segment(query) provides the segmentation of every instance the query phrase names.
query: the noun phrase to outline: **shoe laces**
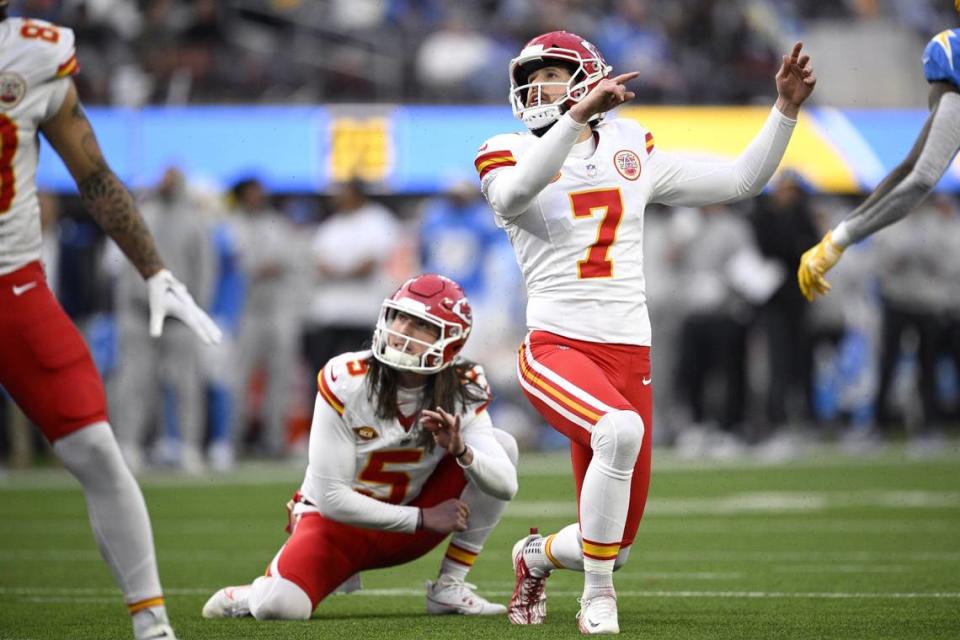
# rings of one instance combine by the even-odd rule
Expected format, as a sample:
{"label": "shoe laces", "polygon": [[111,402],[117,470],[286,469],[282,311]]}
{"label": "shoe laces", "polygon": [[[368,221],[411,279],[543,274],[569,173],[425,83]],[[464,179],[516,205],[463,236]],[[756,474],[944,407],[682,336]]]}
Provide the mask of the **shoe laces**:
{"label": "shoe laces", "polygon": [[523,576],[520,582],[520,596],[523,602],[529,604],[537,602],[542,599],[545,589],[546,580],[547,576],[538,577],[533,575],[527,566],[525,561],[521,560],[523,563]]}
{"label": "shoe laces", "polygon": [[435,591],[438,586],[440,590],[452,589],[461,593],[465,592],[472,598],[480,598],[475,592],[478,588],[476,584],[469,583],[457,577],[448,575],[440,577],[435,584]]}
{"label": "shoe laces", "polygon": [[616,597],[613,595],[599,595],[591,598],[578,598],[577,600],[581,607],[580,611],[577,616],[579,618],[584,614],[588,608],[593,610],[597,616],[607,618],[616,614]]}

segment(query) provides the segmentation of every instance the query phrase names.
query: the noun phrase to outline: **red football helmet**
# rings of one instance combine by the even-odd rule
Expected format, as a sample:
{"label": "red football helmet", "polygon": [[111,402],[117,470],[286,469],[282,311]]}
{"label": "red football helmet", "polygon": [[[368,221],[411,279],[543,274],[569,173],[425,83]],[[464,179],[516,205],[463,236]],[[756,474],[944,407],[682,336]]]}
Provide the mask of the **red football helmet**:
{"label": "red football helmet", "polygon": [[[595,46],[578,35],[564,31],[554,31],[539,36],[529,41],[523,48],[519,55],[510,62],[509,70],[511,86],[510,101],[515,116],[521,119],[530,130],[537,130],[551,124],[561,117],[564,112],[587,95],[603,78],[608,76],[612,70]],[[571,79],[565,83],[528,83],[528,77],[535,71],[549,65],[565,66],[571,70]],[[562,86],[565,90],[564,94],[552,103],[544,104],[538,100],[531,106],[527,106],[528,91],[542,91],[543,86],[548,84]],[[603,114],[594,117],[599,119]]]}
{"label": "red football helmet", "polygon": [[[442,275],[426,274],[412,278],[402,285],[392,296],[384,300],[373,340],[373,356],[389,367],[425,374],[435,373],[449,366],[464,346],[472,327],[472,312],[468,299],[458,283]],[[421,319],[437,327],[439,331],[437,339],[431,344],[391,329],[391,325],[398,312]],[[416,354],[406,351],[411,344],[424,347],[422,353]]]}

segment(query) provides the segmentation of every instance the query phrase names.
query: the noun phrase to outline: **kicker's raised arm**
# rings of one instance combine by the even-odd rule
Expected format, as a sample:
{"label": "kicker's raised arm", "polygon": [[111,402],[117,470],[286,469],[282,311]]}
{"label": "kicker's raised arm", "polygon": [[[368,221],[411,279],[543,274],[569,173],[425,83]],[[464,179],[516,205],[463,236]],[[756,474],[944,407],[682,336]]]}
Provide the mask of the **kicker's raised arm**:
{"label": "kicker's raised arm", "polygon": [[757,195],[771,178],[782,160],[794,128],[800,107],[811,94],[816,84],[816,78],[808,55],[801,53],[803,43],[797,42],[789,55],[784,55],[781,67],[775,77],[778,95],[775,105],[758,133],[744,151],[732,162],[695,160],[674,154],[656,152],[651,159],[651,170],[655,172],[654,185],[651,201],[680,206],[700,206],[713,203],[729,202]]}

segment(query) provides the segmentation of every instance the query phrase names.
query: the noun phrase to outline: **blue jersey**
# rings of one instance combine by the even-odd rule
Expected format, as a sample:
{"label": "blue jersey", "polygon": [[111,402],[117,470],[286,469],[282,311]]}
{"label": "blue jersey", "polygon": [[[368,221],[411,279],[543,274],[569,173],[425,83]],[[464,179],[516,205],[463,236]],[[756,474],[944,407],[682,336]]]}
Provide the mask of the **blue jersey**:
{"label": "blue jersey", "polygon": [[923,55],[923,65],[925,76],[928,82],[943,81],[951,83],[956,87],[960,88],[960,27],[943,31],[934,37],[928,44]]}
{"label": "blue jersey", "polygon": [[421,225],[421,269],[425,272],[443,274],[457,281],[463,288],[468,297],[478,300],[488,293],[487,270],[491,249],[504,235],[493,223],[486,203],[482,199],[466,205],[457,206],[444,197],[428,203]]}

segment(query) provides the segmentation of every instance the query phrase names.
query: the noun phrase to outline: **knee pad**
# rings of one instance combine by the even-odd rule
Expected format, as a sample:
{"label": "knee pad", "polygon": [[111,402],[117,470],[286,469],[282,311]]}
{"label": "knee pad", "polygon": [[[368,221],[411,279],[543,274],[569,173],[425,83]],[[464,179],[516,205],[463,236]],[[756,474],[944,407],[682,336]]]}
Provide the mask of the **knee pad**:
{"label": "knee pad", "polygon": [[617,411],[606,414],[594,425],[591,435],[591,446],[595,458],[611,471],[621,474],[631,474],[642,444],[644,433],[644,424],[638,413],[631,411]]}
{"label": "knee pad", "polygon": [[501,446],[506,452],[508,457],[515,467],[518,465],[519,455],[517,442],[512,435],[500,429],[494,428],[493,432],[496,439]]}
{"label": "knee pad", "polygon": [[263,576],[256,579],[252,585],[249,598],[250,613],[258,620],[306,620],[310,618],[313,608],[310,598],[298,585],[281,577],[271,576]]}

